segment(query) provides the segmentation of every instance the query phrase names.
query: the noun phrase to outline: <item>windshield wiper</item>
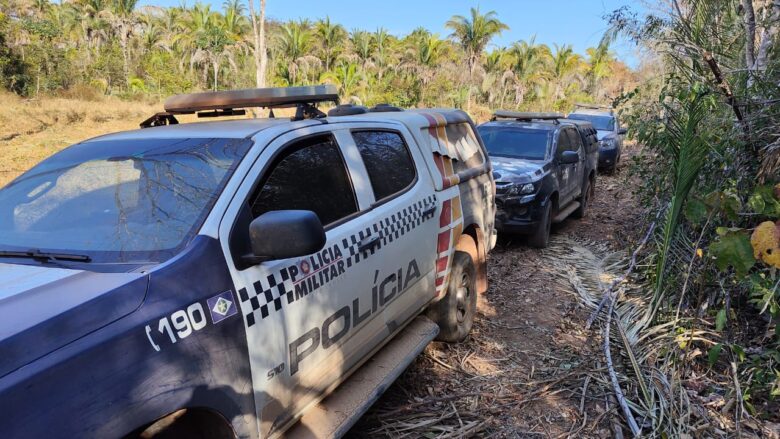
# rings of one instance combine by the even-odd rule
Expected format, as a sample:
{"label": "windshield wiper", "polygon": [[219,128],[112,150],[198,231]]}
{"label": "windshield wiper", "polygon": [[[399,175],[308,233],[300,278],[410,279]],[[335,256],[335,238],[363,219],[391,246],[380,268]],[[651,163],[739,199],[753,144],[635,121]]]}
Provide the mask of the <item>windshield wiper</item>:
{"label": "windshield wiper", "polygon": [[91,262],[91,256],[65,253],[43,252],[36,249],[32,249],[27,251],[4,251],[0,250],[0,257],[6,257],[27,258],[46,262],[47,261],[64,261],[87,262]]}

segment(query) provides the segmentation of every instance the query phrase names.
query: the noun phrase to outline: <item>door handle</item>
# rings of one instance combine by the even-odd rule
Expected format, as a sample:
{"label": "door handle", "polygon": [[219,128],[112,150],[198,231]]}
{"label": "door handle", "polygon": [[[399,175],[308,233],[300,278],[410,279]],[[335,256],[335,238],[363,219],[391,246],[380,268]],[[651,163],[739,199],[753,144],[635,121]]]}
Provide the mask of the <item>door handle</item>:
{"label": "door handle", "polygon": [[380,242],[380,236],[377,234],[372,236],[368,236],[359,242],[358,247],[359,252],[367,251],[377,246]]}
{"label": "door handle", "polygon": [[434,215],[436,211],[437,207],[435,204],[433,206],[427,209],[422,212],[422,217],[426,217],[430,215]]}

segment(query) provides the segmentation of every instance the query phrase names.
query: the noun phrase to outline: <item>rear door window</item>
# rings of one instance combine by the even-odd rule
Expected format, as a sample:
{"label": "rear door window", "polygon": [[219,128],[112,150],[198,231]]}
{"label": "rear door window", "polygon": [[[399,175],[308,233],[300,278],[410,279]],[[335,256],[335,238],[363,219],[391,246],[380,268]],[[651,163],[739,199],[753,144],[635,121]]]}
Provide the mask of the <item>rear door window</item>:
{"label": "rear door window", "polygon": [[324,226],[334,223],[358,211],[356,199],[346,166],[338,146],[332,136],[329,134],[301,140],[287,147],[268,173],[250,204],[253,217],[257,217],[269,211],[280,210],[309,210],[315,212]]}
{"label": "rear door window", "polygon": [[358,131],[351,133],[365,165],[373,190],[376,201],[381,200],[403,191],[415,180],[416,173],[414,163],[407,146],[400,134],[395,131]]}

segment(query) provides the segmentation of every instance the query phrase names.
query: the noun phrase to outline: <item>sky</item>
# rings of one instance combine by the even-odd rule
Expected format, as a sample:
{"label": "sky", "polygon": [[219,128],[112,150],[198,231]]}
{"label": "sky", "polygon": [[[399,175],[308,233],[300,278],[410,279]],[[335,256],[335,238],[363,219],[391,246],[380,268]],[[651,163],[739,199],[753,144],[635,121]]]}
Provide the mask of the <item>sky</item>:
{"label": "sky", "polygon": [[[267,17],[281,21],[303,18],[314,20],[328,16],[335,22],[342,24],[348,30],[355,28],[374,30],[381,27],[396,35],[404,35],[421,26],[446,38],[451,32],[443,26],[454,14],[468,16],[471,7],[479,7],[482,12],[496,11],[498,18],[511,27],[492,42],[493,47],[509,46],[512,42],[522,39],[526,40],[535,35],[537,43],[552,44],[571,44],[577,53],[584,54],[586,48],[596,46],[608,25],[603,16],[622,6],[629,5],[633,10],[641,12],[640,1],[624,0],[388,0],[382,1],[360,0],[267,0]],[[634,68],[638,62],[635,49],[629,42],[619,42],[612,48],[618,57]],[[140,5],[177,6],[184,0],[141,0]],[[212,4],[214,9],[221,9],[222,0],[200,0]],[[197,0],[185,0],[188,5],[194,4]]]}

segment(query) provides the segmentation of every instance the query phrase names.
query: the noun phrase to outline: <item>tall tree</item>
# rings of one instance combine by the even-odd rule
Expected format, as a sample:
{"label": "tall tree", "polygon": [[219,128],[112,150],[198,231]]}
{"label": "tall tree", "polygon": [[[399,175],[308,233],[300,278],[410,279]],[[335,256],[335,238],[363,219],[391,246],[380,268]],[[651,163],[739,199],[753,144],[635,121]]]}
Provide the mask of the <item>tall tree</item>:
{"label": "tall tree", "polygon": [[130,62],[129,43],[132,32],[137,20],[135,13],[135,8],[138,0],[113,0],[111,6],[106,15],[116,36],[118,36],[123,58],[123,70],[125,83],[129,82],[130,70]]}
{"label": "tall tree", "polygon": [[[468,69],[469,89],[470,91],[473,78],[474,69],[478,62],[485,48],[493,38],[509,27],[498,19],[495,11],[490,11],[483,15],[478,7],[470,9],[470,17],[466,17],[459,15],[454,16],[444,25],[452,31],[451,37],[455,39],[461,46],[466,54]],[[467,102],[467,107],[470,107],[471,95],[469,90]]]}
{"label": "tall tree", "polygon": [[265,14],[266,0],[260,0],[260,12],[259,17],[255,14],[254,7],[254,0],[247,0],[253,28],[253,33],[254,41],[253,52],[255,64],[256,75],[256,87],[260,88],[265,87],[266,81],[267,59],[267,52],[265,32]]}
{"label": "tall tree", "polygon": [[335,61],[343,46],[343,42],[346,36],[346,32],[343,26],[331,22],[330,18],[326,16],[326,18],[316,22],[315,27],[315,33],[320,45],[321,55],[321,59],[325,67],[325,70],[329,70]]}

